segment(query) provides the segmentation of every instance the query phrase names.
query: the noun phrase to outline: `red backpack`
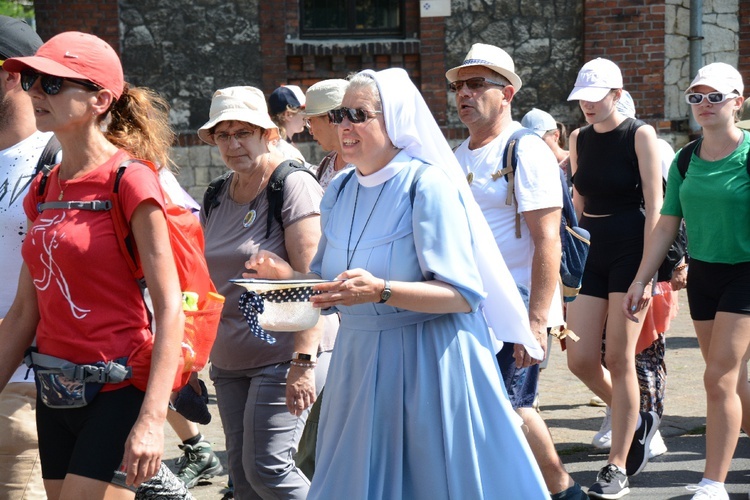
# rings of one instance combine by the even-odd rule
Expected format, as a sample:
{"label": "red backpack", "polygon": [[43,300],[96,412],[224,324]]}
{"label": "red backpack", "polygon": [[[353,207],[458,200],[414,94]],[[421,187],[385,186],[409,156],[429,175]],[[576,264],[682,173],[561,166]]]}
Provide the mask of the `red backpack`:
{"label": "red backpack", "polygon": [[[186,385],[191,372],[199,372],[205,365],[216,337],[224,299],[217,291],[210,277],[204,254],[204,241],[203,232],[198,218],[186,208],[171,202],[165,192],[166,206],[166,218],[171,246],[183,296],[185,306],[185,324],[180,361],[173,385],[173,391]],[[157,168],[151,161],[130,158],[111,171],[110,179],[112,200],[78,201],[46,201],[46,190],[49,174],[60,166],[43,170],[37,192],[37,206],[40,213],[46,209],[106,210],[110,211],[120,247],[133,275],[143,291],[147,309],[151,312],[150,300],[146,299],[147,289],[137,249],[128,223],[125,218],[119,198],[119,184],[126,167],[134,162],[146,165],[157,175]],[[129,354],[127,365],[132,370],[131,383],[145,392],[150,372],[153,335]]]}

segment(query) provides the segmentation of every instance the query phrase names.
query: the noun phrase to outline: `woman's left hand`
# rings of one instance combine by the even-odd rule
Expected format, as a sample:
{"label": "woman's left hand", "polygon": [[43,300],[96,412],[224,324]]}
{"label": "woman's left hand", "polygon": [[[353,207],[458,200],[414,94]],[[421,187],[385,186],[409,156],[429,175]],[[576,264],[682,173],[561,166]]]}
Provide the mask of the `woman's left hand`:
{"label": "woman's left hand", "polygon": [[633,282],[630,286],[625,296],[623,297],[622,310],[626,318],[634,322],[638,323],[639,319],[634,315],[648,306],[650,301],[652,292],[652,285],[650,281],[644,284],[640,282]]}
{"label": "woman's left hand", "polygon": [[316,285],[314,289],[323,293],[314,296],[310,299],[314,306],[325,309],[333,306],[342,305],[348,306],[370,302],[379,302],[381,294],[385,285],[383,278],[377,278],[364,269],[352,269],[339,274],[333,282]]}
{"label": "woman's left hand", "polygon": [[124,471],[127,475],[126,484],[130,486],[138,486],[152,477],[157,473],[160,467],[164,444],[163,423],[145,416],[139,416],[129,435],[125,445],[125,450],[123,460]]}
{"label": "woman's left hand", "polygon": [[300,416],[304,410],[311,406],[315,402],[316,394],[314,368],[310,367],[301,367],[292,365],[287,376],[286,397],[286,403],[287,407],[292,414],[296,416]]}

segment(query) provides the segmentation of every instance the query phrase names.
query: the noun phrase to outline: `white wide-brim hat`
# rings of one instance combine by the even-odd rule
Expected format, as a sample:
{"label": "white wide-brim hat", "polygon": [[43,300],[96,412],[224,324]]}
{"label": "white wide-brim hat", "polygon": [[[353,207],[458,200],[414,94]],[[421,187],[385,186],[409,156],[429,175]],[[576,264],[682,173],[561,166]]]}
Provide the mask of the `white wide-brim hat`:
{"label": "white wide-brim hat", "polygon": [[509,54],[501,48],[487,44],[475,43],[471,47],[462,64],[447,71],[445,75],[448,81],[451,82],[458,80],[458,74],[459,70],[465,67],[476,66],[484,66],[496,72],[506,78],[517,92],[522,87],[522,80],[515,72],[515,66],[513,60]]}
{"label": "white wide-brim hat", "polygon": [[233,279],[229,281],[263,297],[264,311],[257,316],[259,324],[264,330],[282,332],[294,332],[311,328],[316,325],[320,315],[320,309],[313,306],[309,298],[314,294],[313,285],[326,282],[326,280],[274,280],[252,279]]}
{"label": "white wide-brim hat", "polygon": [[271,130],[271,140],[279,137],[277,125],[270,118],[264,95],[259,89],[249,86],[238,86],[218,90],[213,94],[209,114],[209,120],[197,132],[200,139],[209,144],[216,145],[211,133],[212,129],[222,121],[237,121],[252,124],[267,130]]}

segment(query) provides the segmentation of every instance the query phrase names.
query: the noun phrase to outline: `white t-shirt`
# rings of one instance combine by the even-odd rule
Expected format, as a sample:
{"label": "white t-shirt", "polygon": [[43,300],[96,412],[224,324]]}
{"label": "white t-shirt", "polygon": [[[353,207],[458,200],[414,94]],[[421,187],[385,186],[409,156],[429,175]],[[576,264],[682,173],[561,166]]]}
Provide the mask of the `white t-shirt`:
{"label": "white t-shirt", "polygon": [[[534,244],[523,216],[521,216],[521,238],[516,238],[515,225],[516,208],[513,203],[506,205],[508,183],[503,176],[493,179],[491,175],[503,167],[502,156],[509,137],[522,126],[514,121],[505,131],[484,147],[472,150],[468,147],[469,140],[464,141],[454,152],[465,174],[473,176],[471,190],[486,218],[505,261],[516,283],[530,288]],[[562,208],[562,189],[558,165],[553,153],[542,140],[531,135],[523,137],[518,144],[518,163],[515,175],[515,195],[520,213],[547,208]],[[548,319],[548,327],[558,326],[564,323],[561,294],[558,284],[550,308]]]}
{"label": "white t-shirt", "polygon": [[[36,132],[22,141],[0,152],[0,258],[2,262],[0,269],[0,281],[3,285],[0,289],[0,318],[5,317],[16,295],[19,273],[22,265],[21,246],[26,235],[27,219],[23,209],[23,201],[35,171],[39,159],[52,134]],[[21,365],[8,382],[23,382],[27,371],[26,365]],[[32,376],[25,382],[34,382]]]}

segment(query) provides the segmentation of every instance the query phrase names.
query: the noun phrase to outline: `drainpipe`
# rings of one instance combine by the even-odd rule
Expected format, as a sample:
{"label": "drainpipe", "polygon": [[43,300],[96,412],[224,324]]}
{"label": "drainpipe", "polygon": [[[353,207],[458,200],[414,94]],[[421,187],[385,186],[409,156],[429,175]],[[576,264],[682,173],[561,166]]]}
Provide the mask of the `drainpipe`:
{"label": "drainpipe", "polygon": [[[703,35],[702,25],[703,9],[703,0],[690,0],[690,34],[688,38],[689,42],[689,62],[690,70],[689,81],[691,81],[703,65],[702,45]],[[700,134],[700,127],[695,120],[693,114],[689,110],[689,123],[691,137]]]}

